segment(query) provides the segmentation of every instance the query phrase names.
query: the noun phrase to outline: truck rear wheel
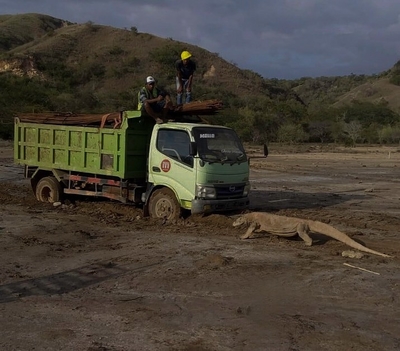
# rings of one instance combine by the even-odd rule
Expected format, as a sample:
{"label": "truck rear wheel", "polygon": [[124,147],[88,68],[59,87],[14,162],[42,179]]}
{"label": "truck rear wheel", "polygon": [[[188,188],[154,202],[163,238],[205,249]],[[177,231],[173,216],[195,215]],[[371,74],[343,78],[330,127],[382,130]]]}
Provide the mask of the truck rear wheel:
{"label": "truck rear wheel", "polygon": [[181,208],[178,202],[174,193],[170,189],[164,188],[155,191],[151,196],[149,202],[149,213],[152,218],[164,219],[169,220],[177,220],[181,215]]}
{"label": "truck rear wheel", "polygon": [[62,190],[61,185],[55,177],[50,176],[40,179],[36,187],[36,192],[35,192],[37,200],[43,202],[48,202],[52,203],[60,201],[61,197]]}

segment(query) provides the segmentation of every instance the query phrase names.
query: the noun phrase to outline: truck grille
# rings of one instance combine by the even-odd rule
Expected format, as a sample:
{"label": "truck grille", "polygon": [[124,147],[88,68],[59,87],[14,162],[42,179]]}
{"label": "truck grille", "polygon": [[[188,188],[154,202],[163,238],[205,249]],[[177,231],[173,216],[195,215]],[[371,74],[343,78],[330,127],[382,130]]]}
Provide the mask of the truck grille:
{"label": "truck grille", "polygon": [[228,199],[243,197],[244,185],[230,185],[228,186],[217,186],[216,189],[217,199]]}

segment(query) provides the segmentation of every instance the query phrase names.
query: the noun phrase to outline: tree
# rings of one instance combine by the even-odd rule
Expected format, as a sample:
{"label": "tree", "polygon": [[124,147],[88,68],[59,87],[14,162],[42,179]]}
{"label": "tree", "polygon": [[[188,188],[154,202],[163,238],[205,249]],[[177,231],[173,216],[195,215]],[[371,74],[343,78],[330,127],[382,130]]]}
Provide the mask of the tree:
{"label": "tree", "polygon": [[309,129],[309,134],[311,139],[315,138],[319,139],[321,143],[323,143],[329,140],[331,136],[331,123],[328,121],[313,121],[315,122],[310,122],[308,129]]}
{"label": "tree", "polygon": [[379,138],[379,142],[382,143],[400,143],[400,125],[395,125],[397,126],[385,126],[381,128],[378,132]]}
{"label": "tree", "polygon": [[344,122],[343,127],[343,131],[346,136],[352,141],[352,146],[354,146],[359,138],[361,133],[362,127],[361,123],[357,121],[351,121],[348,123]]}
{"label": "tree", "polygon": [[307,141],[309,136],[308,135],[303,129],[301,125],[290,123],[281,126],[278,131],[278,135],[277,136],[278,142],[283,143],[290,143],[290,144],[302,142]]}

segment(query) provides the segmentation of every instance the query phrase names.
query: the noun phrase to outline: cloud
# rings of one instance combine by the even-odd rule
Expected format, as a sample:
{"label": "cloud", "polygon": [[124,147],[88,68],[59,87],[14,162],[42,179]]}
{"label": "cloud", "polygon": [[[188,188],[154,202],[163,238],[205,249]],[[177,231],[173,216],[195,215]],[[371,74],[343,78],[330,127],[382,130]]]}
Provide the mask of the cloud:
{"label": "cloud", "polygon": [[313,0],[254,0],[247,2],[240,0],[207,0],[199,1],[187,0],[182,3],[170,0],[150,0],[146,1],[126,0],[70,0],[66,1],[44,0],[39,2],[30,0],[0,0],[1,13],[22,13],[31,12],[47,14],[77,23],[91,22],[122,28],[136,27],[139,31],[194,44],[216,53],[228,61],[236,63],[240,68],[252,70],[267,78],[280,78],[291,79],[307,76],[324,76],[356,74],[376,74],[391,68],[399,59],[400,2],[396,0],[337,0],[333,1]]}

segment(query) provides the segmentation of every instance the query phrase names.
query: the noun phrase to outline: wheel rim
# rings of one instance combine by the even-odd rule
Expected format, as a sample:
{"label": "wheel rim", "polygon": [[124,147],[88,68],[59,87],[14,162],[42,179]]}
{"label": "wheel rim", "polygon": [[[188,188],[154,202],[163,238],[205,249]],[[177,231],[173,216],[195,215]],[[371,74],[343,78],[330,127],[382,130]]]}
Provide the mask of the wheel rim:
{"label": "wheel rim", "polygon": [[41,192],[41,196],[44,201],[49,202],[53,202],[53,194],[52,190],[48,187],[44,187]]}
{"label": "wheel rim", "polygon": [[172,202],[168,199],[167,198],[163,198],[163,199],[158,200],[155,205],[155,211],[156,217],[161,218],[166,218],[168,219],[172,217],[174,212],[174,206]]}

